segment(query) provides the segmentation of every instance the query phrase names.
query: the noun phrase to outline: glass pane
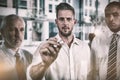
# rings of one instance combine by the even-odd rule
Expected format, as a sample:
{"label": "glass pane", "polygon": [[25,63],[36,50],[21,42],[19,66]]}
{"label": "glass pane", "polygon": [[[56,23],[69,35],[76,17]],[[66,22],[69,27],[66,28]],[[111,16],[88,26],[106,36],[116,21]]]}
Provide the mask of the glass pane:
{"label": "glass pane", "polygon": [[7,7],[7,0],[0,0],[0,6],[5,7]]}

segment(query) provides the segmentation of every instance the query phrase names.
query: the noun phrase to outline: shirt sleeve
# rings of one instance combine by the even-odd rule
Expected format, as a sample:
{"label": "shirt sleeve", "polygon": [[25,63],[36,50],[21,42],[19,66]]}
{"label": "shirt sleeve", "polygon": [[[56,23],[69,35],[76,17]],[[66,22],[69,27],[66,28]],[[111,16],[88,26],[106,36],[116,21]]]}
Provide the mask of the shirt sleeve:
{"label": "shirt sleeve", "polygon": [[30,75],[30,71],[31,67],[38,64],[42,62],[42,59],[40,55],[39,51],[41,44],[33,55],[33,59],[32,62],[27,69],[27,74],[26,72],[27,80],[32,80],[31,76]]}
{"label": "shirt sleeve", "polygon": [[40,55],[38,53],[38,57],[37,55],[33,56],[33,58],[32,62],[27,69],[27,80],[32,80],[30,76],[30,73],[29,73],[32,66],[39,64],[41,62],[42,62]]}
{"label": "shirt sleeve", "polygon": [[[42,62],[42,60],[41,56],[39,52],[40,48],[42,47],[45,42],[46,41],[42,41],[38,47],[33,55],[33,59],[32,62],[27,69],[27,80],[32,80],[32,79],[30,75],[30,71],[31,67],[38,64]],[[45,76],[44,76],[42,80],[45,80]]]}

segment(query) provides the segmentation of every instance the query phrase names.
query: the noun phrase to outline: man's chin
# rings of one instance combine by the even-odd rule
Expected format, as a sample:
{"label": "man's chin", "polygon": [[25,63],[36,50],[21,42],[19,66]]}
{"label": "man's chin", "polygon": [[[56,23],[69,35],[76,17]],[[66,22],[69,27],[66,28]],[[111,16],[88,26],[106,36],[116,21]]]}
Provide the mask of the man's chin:
{"label": "man's chin", "polygon": [[21,45],[21,43],[16,43],[15,42],[14,47],[20,47]]}
{"label": "man's chin", "polygon": [[117,28],[116,30],[116,28],[112,29],[114,28],[110,29],[112,32],[116,32],[120,31],[120,29]]}
{"label": "man's chin", "polygon": [[63,33],[62,35],[67,37],[71,35],[70,33]]}

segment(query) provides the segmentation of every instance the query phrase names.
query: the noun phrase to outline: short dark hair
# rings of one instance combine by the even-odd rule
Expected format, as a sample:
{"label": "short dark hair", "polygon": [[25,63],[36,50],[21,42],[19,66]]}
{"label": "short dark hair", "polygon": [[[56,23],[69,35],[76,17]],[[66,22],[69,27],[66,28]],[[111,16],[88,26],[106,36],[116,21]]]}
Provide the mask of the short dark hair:
{"label": "short dark hair", "polygon": [[112,2],[111,2],[105,7],[105,11],[109,8],[114,7],[118,7],[120,10],[120,2],[114,1]]}
{"label": "short dark hair", "polygon": [[6,28],[4,27],[10,26],[10,25],[13,21],[20,20],[22,23],[23,21],[23,23],[25,27],[25,23],[23,19],[24,18],[22,18],[19,16],[14,14],[10,14],[10,15],[5,16],[2,21],[0,26],[0,30]]}
{"label": "short dark hair", "polygon": [[61,4],[57,5],[56,10],[56,17],[58,17],[58,11],[61,10],[71,10],[74,16],[75,14],[74,8],[69,4],[67,3],[59,3]]}

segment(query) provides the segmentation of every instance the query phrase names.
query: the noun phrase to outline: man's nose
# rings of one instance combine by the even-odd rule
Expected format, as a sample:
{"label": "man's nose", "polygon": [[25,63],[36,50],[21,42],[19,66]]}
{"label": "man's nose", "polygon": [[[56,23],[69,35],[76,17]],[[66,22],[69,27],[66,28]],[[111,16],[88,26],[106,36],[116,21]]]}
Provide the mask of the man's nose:
{"label": "man's nose", "polygon": [[66,19],[64,19],[64,24],[68,24],[68,20]]}
{"label": "man's nose", "polygon": [[15,36],[18,37],[20,36],[20,31],[19,30],[15,30]]}
{"label": "man's nose", "polygon": [[111,21],[115,20],[114,19],[114,16],[112,14],[109,19]]}

